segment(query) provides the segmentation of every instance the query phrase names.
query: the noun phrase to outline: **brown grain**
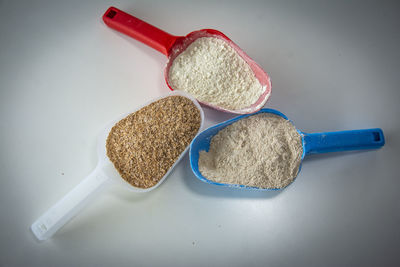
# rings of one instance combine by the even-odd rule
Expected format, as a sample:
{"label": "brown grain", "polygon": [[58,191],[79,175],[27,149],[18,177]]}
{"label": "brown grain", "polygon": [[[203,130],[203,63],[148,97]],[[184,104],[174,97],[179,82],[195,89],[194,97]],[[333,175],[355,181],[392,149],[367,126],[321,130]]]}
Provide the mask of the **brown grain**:
{"label": "brown grain", "polygon": [[106,142],[107,155],[124,180],[136,187],[143,188],[148,188],[156,185],[172,166],[190,143],[195,136],[199,129],[201,124],[201,118],[200,111],[190,99],[182,96],[169,96],[152,103],[133,113],[121,120],[111,129]]}

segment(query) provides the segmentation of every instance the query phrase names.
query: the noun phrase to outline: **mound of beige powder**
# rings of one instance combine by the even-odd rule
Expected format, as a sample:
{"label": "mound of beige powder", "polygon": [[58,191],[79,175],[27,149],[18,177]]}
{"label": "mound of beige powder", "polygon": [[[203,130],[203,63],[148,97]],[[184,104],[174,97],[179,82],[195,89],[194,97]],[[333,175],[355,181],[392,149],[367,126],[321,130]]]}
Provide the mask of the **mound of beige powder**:
{"label": "mound of beige powder", "polygon": [[303,152],[301,137],[291,122],[279,116],[269,113],[260,113],[240,120],[226,127],[217,133],[211,140],[209,151],[200,151],[199,160],[199,169],[203,176],[210,180],[220,183],[233,184],[237,184],[261,188],[277,189],[285,187],[291,183],[297,175],[301,161],[301,157]]}

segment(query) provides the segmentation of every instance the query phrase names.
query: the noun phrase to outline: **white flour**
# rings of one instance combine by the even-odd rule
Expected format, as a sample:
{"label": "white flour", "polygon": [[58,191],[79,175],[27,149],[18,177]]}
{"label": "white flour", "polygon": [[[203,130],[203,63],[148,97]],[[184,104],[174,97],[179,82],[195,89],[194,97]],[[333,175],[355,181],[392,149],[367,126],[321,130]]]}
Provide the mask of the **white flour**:
{"label": "white flour", "polygon": [[279,116],[269,113],[261,113],[238,121],[226,127],[217,133],[211,140],[209,152],[204,151],[200,151],[199,160],[199,169],[203,176],[215,182],[231,184],[238,184],[263,188],[283,188],[292,182],[297,175],[301,161],[301,157],[303,152],[301,137],[291,122]]}
{"label": "white flour", "polygon": [[192,95],[200,101],[205,102],[222,107],[227,109],[236,110],[248,107],[256,102],[265,90],[260,83],[249,66],[226,41],[212,37],[204,37],[198,39],[188,46],[186,50],[176,57],[169,70],[169,83],[173,89],[185,91]]}

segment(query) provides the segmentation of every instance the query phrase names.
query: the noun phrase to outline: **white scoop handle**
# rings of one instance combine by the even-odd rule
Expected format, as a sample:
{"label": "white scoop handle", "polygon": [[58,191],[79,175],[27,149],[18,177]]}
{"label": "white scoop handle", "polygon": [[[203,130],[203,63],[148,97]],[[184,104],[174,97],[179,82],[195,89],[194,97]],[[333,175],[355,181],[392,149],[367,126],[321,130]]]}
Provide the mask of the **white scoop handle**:
{"label": "white scoop handle", "polygon": [[111,180],[103,173],[101,164],[97,164],[99,165],[78,185],[54,205],[38,219],[32,224],[31,229],[37,239],[41,241],[49,238],[71,219],[97,195],[106,184]]}

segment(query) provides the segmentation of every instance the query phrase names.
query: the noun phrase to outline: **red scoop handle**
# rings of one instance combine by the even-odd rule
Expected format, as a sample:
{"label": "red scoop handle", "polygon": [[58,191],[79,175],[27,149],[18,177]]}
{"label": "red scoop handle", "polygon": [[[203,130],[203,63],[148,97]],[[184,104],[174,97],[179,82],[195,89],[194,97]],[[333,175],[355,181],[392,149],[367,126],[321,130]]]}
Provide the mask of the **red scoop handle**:
{"label": "red scoop handle", "polygon": [[168,56],[169,56],[171,48],[176,41],[180,37],[171,35],[137,18],[118,9],[114,7],[110,7],[103,16],[103,20],[105,24],[112,28],[137,40],[151,47]]}

